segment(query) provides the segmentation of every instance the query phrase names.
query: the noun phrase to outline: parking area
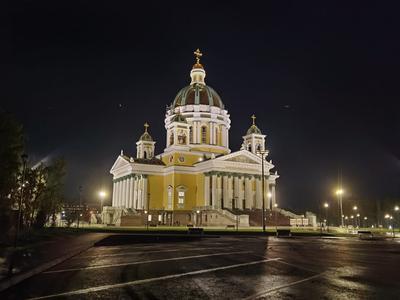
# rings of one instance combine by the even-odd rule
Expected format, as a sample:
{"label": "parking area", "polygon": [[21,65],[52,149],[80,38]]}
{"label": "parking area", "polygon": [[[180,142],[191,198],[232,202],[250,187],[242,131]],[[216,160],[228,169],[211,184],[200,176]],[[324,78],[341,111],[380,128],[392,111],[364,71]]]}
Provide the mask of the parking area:
{"label": "parking area", "polygon": [[4,299],[47,299],[60,298],[85,299],[274,299],[353,298],[378,298],[395,299],[400,294],[400,288],[397,283],[397,274],[400,263],[400,243],[394,240],[378,241],[364,241],[346,238],[300,238],[244,237],[233,236],[227,237],[198,239],[193,241],[153,242],[93,247],[55,267],[33,277],[15,286],[4,293]]}

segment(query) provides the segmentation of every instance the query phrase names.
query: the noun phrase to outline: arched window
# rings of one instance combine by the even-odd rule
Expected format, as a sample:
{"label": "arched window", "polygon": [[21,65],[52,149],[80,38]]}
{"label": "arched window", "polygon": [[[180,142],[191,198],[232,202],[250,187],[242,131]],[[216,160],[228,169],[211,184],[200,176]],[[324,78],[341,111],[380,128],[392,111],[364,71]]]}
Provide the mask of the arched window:
{"label": "arched window", "polygon": [[143,157],[145,158],[143,159],[147,159],[147,151],[144,151]]}
{"label": "arched window", "polygon": [[261,145],[259,143],[256,148],[258,150],[256,151],[261,151]]}
{"label": "arched window", "polygon": [[251,152],[252,151],[251,146],[251,144],[249,144],[248,143],[247,150]]}
{"label": "arched window", "polygon": [[170,139],[169,144],[172,145],[174,144],[174,135],[171,131],[170,135]]}
{"label": "arched window", "polygon": [[193,126],[190,126],[189,131],[189,143],[191,143],[192,145],[193,141]]}
{"label": "arched window", "polygon": [[214,144],[219,145],[220,141],[219,131],[217,127],[215,129],[215,136],[216,138],[215,139],[216,143]]}
{"label": "arched window", "polygon": [[201,140],[204,145],[207,141],[206,137],[207,133],[207,128],[206,126],[202,126],[201,131]]}
{"label": "arched window", "polygon": [[170,209],[170,211],[173,207],[172,199],[173,195],[173,190],[172,186],[168,186],[167,193],[167,209]]}

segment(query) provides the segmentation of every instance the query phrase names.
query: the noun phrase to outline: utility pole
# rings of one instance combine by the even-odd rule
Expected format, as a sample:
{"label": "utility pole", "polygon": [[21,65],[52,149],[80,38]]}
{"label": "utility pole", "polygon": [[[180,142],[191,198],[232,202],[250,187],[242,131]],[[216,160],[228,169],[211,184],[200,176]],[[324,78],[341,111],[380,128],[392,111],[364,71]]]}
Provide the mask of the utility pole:
{"label": "utility pole", "polygon": [[80,217],[81,213],[82,199],[82,186],[79,186],[78,190],[79,192],[79,204],[78,215],[77,224],[77,228],[79,228]]}
{"label": "utility pole", "polygon": [[266,229],[265,222],[265,184],[264,165],[264,155],[268,152],[264,150],[261,150],[257,152],[261,155],[262,165],[262,171],[261,169],[262,177],[262,229],[265,234]]}

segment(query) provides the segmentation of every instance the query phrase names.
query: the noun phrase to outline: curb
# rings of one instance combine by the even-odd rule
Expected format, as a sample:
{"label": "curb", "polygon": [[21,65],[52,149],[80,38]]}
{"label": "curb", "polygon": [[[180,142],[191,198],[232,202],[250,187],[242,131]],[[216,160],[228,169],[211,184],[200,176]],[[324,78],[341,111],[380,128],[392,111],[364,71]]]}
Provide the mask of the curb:
{"label": "curb", "polygon": [[32,269],[23,273],[13,276],[12,277],[1,282],[0,283],[0,292],[1,292],[33,276],[46,270],[67,260],[93,247],[96,242],[94,242],[88,246],[84,248],[55,259],[51,261],[35,267]]}

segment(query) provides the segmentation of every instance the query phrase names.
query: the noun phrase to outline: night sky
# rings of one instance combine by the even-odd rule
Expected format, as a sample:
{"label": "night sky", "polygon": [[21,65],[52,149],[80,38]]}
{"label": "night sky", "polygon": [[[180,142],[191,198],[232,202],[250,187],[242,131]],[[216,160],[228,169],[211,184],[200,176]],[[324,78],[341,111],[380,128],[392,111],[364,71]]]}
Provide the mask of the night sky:
{"label": "night sky", "polygon": [[218,92],[231,116],[230,147],[233,152],[239,149],[254,112],[257,116],[257,124],[266,136],[270,155],[280,175],[277,200],[281,206],[297,210],[316,209],[317,203],[331,198],[341,169],[346,196],[362,205],[363,200],[400,198],[400,106],[399,102],[400,38],[399,5],[394,1],[339,1],[296,1],[290,2],[242,1],[235,5],[230,1],[159,1],[130,1],[128,5],[113,1],[24,1],[24,3],[0,4],[0,108],[15,115],[26,129],[28,154],[32,163],[62,155],[68,162],[66,194],[69,199],[77,198],[79,184],[83,186],[85,201],[96,200],[96,191],[103,187],[110,191],[112,178],[108,171],[122,148],[127,155],[135,155],[135,143],[143,131],[143,123],[149,122],[151,135],[157,141],[156,150],[161,153],[165,146],[164,118],[166,105],[170,104],[179,90],[190,82],[189,73],[194,62],[193,50],[200,48],[204,54],[202,61],[207,73],[206,83]]}

